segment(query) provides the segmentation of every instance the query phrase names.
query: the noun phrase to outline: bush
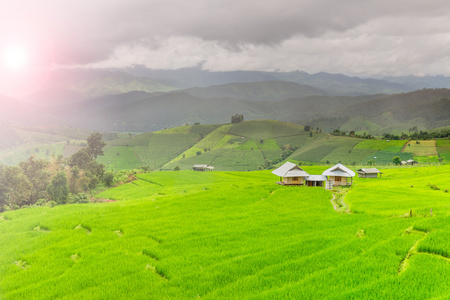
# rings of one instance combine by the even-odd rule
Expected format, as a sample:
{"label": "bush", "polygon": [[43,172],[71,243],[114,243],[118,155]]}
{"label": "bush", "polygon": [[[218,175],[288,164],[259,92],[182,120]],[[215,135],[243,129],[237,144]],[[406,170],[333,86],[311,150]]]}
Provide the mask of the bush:
{"label": "bush", "polygon": [[201,151],[197,151],[196,154],[197,155],[201,155]]}
{"label": "bush", "polygon": [[113,185],[114,181],[114,173],[112,171],[108,171],[110,172],[105,173],[103,177],[103,181],[104,183],[107,187],[111,187]]}
{"label": "bush", "polygon": [[178,167],[177,165],[174,169],[174,171],[179,171],[180,169],[179,165]]}
{"label": "bush", "polygon": [[47,204],[48,207],[52,208],[58,205],[59,204],[55,201],[49,201]]}
{"label": "bush", "polygon": [[433,184],[428,183],[428,185],[427,186],[434,190],[439,190],[441,189],[437,186]]}
{"label": "bush", "polygon": [[88,203],[90,202],[88,196],[84,193],[81,193],[77,194],[71,194],[68,199],[68,203],[72,204],[79,203]]}
{"label": "bush", "polygon": [[36,203],[37,206],[46,206],[47,204],[47,199],[39,199]]}

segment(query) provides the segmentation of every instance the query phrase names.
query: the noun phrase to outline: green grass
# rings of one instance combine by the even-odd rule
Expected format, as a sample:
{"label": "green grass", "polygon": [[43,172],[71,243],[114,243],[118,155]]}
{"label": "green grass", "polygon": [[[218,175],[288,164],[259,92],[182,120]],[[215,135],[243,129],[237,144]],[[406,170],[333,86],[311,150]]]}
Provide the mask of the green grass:
{"label": "green grass", "polygon": [[441,158],[445,161],[450,161],[450,140],[437,140],[436,146],[437,145],[438,152]]}
{"label": "green grass", "polygon": [[388,140],[390,141],[384,140],[365,140],[355,145],[354,149],[371,149],[379,151],[383,150],[391,152],[401,152],[402,147],[405,145],[406,141],[402,140]]}
{"label": "green grass", "polygon": [[383,151],[379,151],[367,157],[363,160],[363,164],[369,161],[373,161],[376,165],[391,165],[394,157],[399,156],[402,161],[406,161],[414,158],[414,155],[411,153],[395,152]]}
{"label": "green grass", "polygon": [[420,141],[410,141],[404,149],[404,152],[412,153],[416,156],[430,156],[437,155],[436,142],[436,140],[424,140]]}
{"label": "green grass", "polygon": [[28,146],[17,150],[4,152],[4,153],[0,152],[0,163],[6,165],[18,165],[22,161],[26,160],[32,155],[38,158],[43,159],[49,160],[53,156],[63,155],[64,151],[64,143],[56,143],[58,144]]}
{"label": "green grass", "polygon": [[[103,156],[98,157],[98,161],[102,163],[109,169],[113,170],[132,169],[137,168],[143,166],[136,153],[137,147],[119,146],[112,146],[103,150],[104,154]],[[147,148],[142,146],[141,146],[141,148]]]}
{"label": "green grass", "polygon": [[228,132],[229,133],[237,136],[241,136],[252,139],[271,139],[274,137],[279,137],[297,135],[299,134],[299,131],[303,131],[303,126],[298,125],[290,123],[277,121],[267,120],[255,120],[234,124],[233,123]]}
{"label": "green grass", "polygon": [[[115,202],[58,206],[54,208],[38,207],[0,214],[0,298],[5,299],[40,299],[145,298],[168,299],[204,298],[209,299],[291,299],[416,298],[448,298],[450,283],[446,278],[450,270],[448,259],[450,219],[448,206],[450,194],[429,189],[428,182],[447,188],[449,183],[445,176],[450,170],[450,165],[437,167],[386,169],[381,179],[355,179],[355,185],[344,198],[354,214],[337,214],[330,203],[331,193],[321,188],[288,188],[275,185],[277,178],[268,171],[250,172],[156,172],[138,175],[140,180],[102,192],[98,197],[119,200]],[[325,167],[304,167],[308,173],[320,173]],[[412,209],[415,215],[411,218],[402,217]],[[407,255],[417,242],[417,251]]]}

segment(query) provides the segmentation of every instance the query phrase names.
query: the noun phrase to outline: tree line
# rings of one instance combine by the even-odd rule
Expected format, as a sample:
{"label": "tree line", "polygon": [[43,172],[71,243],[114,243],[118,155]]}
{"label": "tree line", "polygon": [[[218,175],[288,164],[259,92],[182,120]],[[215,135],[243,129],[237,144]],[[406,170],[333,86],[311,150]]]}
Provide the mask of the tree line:
{"label": "tree line", "polygon": [[39,159],[33,156],[22,162],[17,166],[8,166],[0,165],[0,211],[12,210],[33,205],[48,205],[52,206],[60,204],[73,203],[84,203],[89,201],[88,195],[90,191],[96,188],[100,185],[111,186],[114,181],[114,173],[110,172],[106,172],[104,165],[96,161],[97,156],[103,155],[102,149],[106,144],[102,138],[102,133],[95,132],[87,138],[87,147],[83,148],[68,158],[64,160],[61,155],[57,157],[53,156],[50,160]]}

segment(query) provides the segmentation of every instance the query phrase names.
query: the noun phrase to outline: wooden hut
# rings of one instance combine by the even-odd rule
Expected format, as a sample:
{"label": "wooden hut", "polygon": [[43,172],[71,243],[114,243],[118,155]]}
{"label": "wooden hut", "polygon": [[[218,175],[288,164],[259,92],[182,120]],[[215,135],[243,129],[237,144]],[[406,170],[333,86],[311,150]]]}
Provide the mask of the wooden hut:
{"label": "wooden hut", "polygon": [[380,179],[381,177],[382,172],[375,168],[368,168],[366,169],[361,169],[357,170],[358,176],[360,178],[377,178],[379,173],[380,175]]}
{"label": "wooden hut", "polygon": [[192,169],[195,171],[211,171],[215,168],[206,164],[197,164],[195,165],[194,165]]}
{"label": "wooden hut", "polygon": [[[345,186],[352,185],[352,179],[355,175],[355,172],[354,172],[343,165],[339,163],[338,164],[326,170],[322,173],[323,176],[327,176],[331,181],[333,186]],[[350,177],[350,181],[348,180]]]}
{"label": "wooden hut", "polygon": [[282,185],[303,185],[304,183],[304,179],[309,176],[309,174],[295,164],[290,162],[287,162],[281,166],[273,171],[272,172],[273,174],[278,176],[280,177],[280,181],[276,183]]}
{"label": "wooden hut", "polygon": [[327,177],[322,175],[311,175],[305,178],[305,185],[309,186],[310,187],[326,187],[326,185]]}

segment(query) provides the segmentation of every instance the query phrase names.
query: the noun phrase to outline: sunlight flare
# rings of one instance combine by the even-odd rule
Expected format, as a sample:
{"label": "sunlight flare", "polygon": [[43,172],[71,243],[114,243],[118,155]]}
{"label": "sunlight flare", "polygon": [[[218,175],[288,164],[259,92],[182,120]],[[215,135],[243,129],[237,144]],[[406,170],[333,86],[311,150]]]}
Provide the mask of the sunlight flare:
{"label": "sunlight flare", "polygon": [[20,45],[11,45],[7,47],[6,47],[3,52],[3,63],[6,68],[12,70],[20,70],[25,68],[27,64],[28,60],[28,55],[24,47]]}

